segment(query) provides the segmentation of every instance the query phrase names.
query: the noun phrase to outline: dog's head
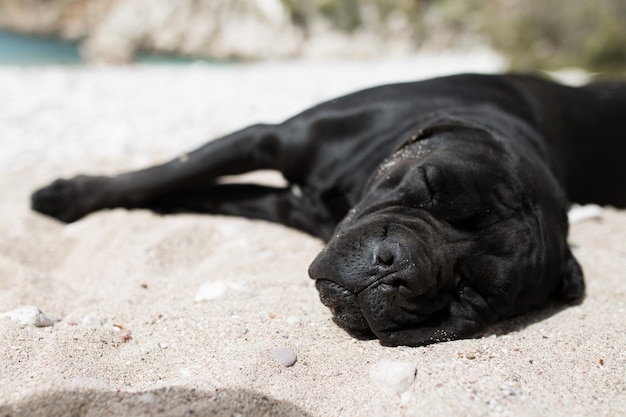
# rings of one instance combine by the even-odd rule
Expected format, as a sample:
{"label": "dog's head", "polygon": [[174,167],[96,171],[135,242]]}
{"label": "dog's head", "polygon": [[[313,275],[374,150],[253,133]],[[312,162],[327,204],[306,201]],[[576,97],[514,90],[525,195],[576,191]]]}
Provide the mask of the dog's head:
{"label": "dog's head", "polygon": [[419,327],[433,327],[450,316],[463,288],[468,287],[482,296],[488,306],[474,318],[486,323],[528,307],[524,305],[544,301],[558,284],[563,258],[569,253],[565,241],[567,230],[564,203],[551,176],[538,158],[521,156],[482,130],[450,128],[429,134],[397,151],[383,163],[369,181],[362,198],[337,227],[334,235],[312,264],[308,272],[316,282],[322,303],[331,309],[336,323],[356,337],[377,337],[387,344],[424,344],[422,340],[397,340],[396,333]]}

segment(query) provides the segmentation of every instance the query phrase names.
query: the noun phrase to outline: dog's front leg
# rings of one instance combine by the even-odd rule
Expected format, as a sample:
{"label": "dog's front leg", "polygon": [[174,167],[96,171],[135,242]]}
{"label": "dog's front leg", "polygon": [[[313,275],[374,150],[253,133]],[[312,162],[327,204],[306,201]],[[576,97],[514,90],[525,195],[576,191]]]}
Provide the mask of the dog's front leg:
{"label": "dog's front leg", "polygon": [[79,219],[89,213],[100,209],[118,207],[132,208],[145,206],[147,202],[165,194],[184,189],[211,185],[216,178],[226,175],[234,175],[261,169],[278,169],[277,156],[283,144],[279,126],[270,125],[255,125],[211,142],[192,152],[161,165],[112,177],[78,176],[74,178],[58,180],[34,193],[32,197],[32,209],[66,222],[71,222]]}

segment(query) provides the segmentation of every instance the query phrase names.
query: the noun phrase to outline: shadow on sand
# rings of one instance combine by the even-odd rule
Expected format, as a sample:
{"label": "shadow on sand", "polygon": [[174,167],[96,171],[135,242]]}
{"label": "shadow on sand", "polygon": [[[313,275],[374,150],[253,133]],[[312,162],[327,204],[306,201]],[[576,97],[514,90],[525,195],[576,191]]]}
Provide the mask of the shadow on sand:
{"label": "shadow on sand", "polygon": [[262,393],[240,389],[217,389],[213,391],[203,391],[178,387],[172,387],[135,393],[82,389],[56,392],[29,397],[18,403],[0,406],[0,417],[39,417],[70,416],[74,417],[85,416],[178,416],[243,416],[261,416],[310,417],[311,415],[302,409],[288,402],[274,399]]}
{"label": "shadow on sand", "polygon": [[512,317],[498,321],[485,330],[485,332],[477,335],[477,338],[481,336],[486,337],[492,335],[500,336],[520,331],[534,324],[544,321],[573,306],[579,305],[583,303],[585,297],[569,302],[553,300],[544,306],[536,308],[522,315]]}

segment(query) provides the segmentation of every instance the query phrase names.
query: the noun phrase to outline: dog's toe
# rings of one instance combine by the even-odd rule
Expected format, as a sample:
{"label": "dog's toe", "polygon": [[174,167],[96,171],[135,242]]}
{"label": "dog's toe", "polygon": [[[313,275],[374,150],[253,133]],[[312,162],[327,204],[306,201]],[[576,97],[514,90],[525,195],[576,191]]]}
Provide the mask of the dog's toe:
{"label": "dog's toe", "polygon": [[64,222],[69,223],[77,220],[94,210],[99,208],[96,199],[98,187],[103,184],[104,178],[80,176],[72,179],[59,179],[33,193],[31,200],[31,209],[52,217]]}
{"label": "dog's toe", "polygon": [[31,198],[31,209],[58,219],[65,222],[70,222],[77,219],[72,206],[72,202],[76,200],[76,190],[71,180],[57,180],[49,185],[36,191]]}

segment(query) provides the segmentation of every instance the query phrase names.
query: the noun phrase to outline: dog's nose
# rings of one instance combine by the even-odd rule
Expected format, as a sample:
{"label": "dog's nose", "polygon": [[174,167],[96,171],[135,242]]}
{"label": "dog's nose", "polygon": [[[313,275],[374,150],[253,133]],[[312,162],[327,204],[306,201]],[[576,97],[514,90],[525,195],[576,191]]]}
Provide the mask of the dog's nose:
{"label": "dog's nose", "polygon": [[392,268],[405,257],[402,248],[399,243],[395,242],[383,241],[377,243],[373,248],[372,255],[373,253],[373,262],[374,266],[385,269],[388,268]]}
{"label": "dog's nose", "polygon": [[377,280],[380,280],[381,290],[388,289],[399,289],[403,295],[411,294],[415,296],[423,293],[425,289],[422,280],[417,280],[417,266],[408,249],[402,244],[391,239],[387,239],[378,243],[373,249],[373,264]]}

